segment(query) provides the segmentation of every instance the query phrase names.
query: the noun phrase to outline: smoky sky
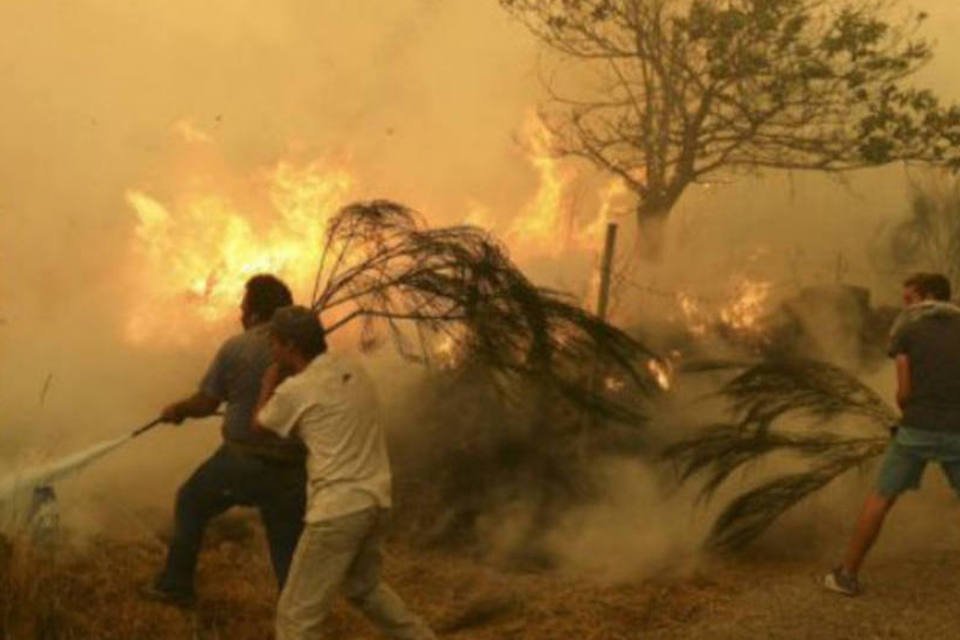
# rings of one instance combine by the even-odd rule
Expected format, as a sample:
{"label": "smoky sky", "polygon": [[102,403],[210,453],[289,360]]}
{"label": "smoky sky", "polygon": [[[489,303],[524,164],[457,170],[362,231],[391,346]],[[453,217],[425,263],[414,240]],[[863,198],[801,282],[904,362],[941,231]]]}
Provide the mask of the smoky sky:
{"label": "smoky sky", "polygon": [[[471,202],[481,202],[496,220],[516,214],[536,189],[538,176],[518,150],[516,138],[525,116],[543,95],[538,82],[539,44],[492,0],[228,0],[139,3],[99,0],[0,2],[0,359],[0,432],[9,434],[55,423],[57,433],[110,433],[195,383],[210,349],[143,355],[122,346],[117,337],[119,300],[136,292],[125,291],[117,268],[129,249],[134,218],[123,196],[129,188],[163,189],[172,161],[171,126],[185,117],[212,136],[225,162],[240,175],[296,150],[308,156],[349,158],[364,196],[387,196],[421,209],[436,223],[462,222]],[[690,191],[676,213],[691,229],[700,254],[746,246],[760,237],[802,239],[827,251],[856,244],[864,220],[893,215],[903,206],[904,182],[899,168],[860,174],[845,185],[809,176],[750,178]],[[951,100],[960,99],[960,78],[954,63],[960,48],[952,36],[960,29],[960,7],[951,0],[927,0],[916,5],[931,14],[924,31],[938,42],[936,59],[917,79]]]}

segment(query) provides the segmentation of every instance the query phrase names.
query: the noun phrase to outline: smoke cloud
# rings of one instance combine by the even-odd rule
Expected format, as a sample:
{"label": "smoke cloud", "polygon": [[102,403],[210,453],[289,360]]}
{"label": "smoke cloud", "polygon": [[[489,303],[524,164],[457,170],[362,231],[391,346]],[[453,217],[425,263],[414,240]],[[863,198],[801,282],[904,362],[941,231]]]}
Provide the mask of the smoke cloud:
{"label": "smoke cloud", "polygon": [[[491,0],[238,1],[142,3],[83,0],[69,3],[42,1],[0,4],[0,118],[5,132],[0,151],[0,468],[15,467],[61,455],[121,434],[150,419],[164,403],[192,390],[228,325],[202,340],[152,350],[123,340],[127,312],[138,295],[127,273],[137,220],[125,196],[134,188],[169,204],[197,179],[215,180],[224,190],[282,159],[326,159],[347,165],[356,179],[355,197],[386,196],[423,210],[432,224],[456,224],[475,218],[504,235],[535,196],[543,178],[519,140],[530,109],[543,97],[538,83],[539,44]],[[872,268],[864,248],[877,224],[901,216],[906,206],[904,171],[896,167],[856,174],[842,182],[812,175],[737,176],[735,182],[697,187],[684,196],[671,224],[667,260],[660,265],[639,264],[628,257],[633,242],[629,199],[618,199],[610,216],[621,223],[620,270],[624,275],[615,293],[614,319],[626,325],[663,303],[654,292],[688,290],[709,296],[741,275],[775,282],[782,289],[833,279],[869,285],[880,300],[892,300],[896,286]],[[176,486],[219,438],[213,421],[156,431],[88,472],[67,494],[131,496],[128,506],[168,504]],[[647,470],[616,464],[606,476],[613,503],[596,507],[579,535],[556,538],[570,556],[619,530],[626,536],[646,514],[623,509],[620,500],[666,510]],[[960,30],[960,8],[951,0],[924,0],[915,4],[930,14],[926,32],[940,41],[935,61],[918,78],[949,100],[960,99],[960,78],[952,68],[960,47],[950,36]],[[537,281],[562,286],[587,299],[600,246],[549,256],[516,255]],[[569,164],[578,177],[565,196],[559,221],[595,219],[605,181],[580,163]],[[653,557],[671,553],[670,532],[647,529],[652,537]]]}

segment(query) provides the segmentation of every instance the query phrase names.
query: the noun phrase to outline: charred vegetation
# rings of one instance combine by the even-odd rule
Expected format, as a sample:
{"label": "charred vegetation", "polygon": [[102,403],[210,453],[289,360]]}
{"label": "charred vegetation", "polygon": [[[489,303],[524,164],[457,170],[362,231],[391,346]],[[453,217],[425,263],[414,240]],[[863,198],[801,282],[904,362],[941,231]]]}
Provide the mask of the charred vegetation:
{"label": "charred vegetation", "polygon": [[593,490],[585,462],[616,443],[637,442],[646,417],[644,400],[660,391],[647,363],[659,357],[639,341],[587,311],[566,295],[534,285],[510,260],[503,248],[484,232],[474,227],[427,228],[413,210],[386,200],[349,205],[330,221],[313,300],[314,308],[327,319],[332,332],[353,321],[360,324],[362,345],[371,349],[387,335],[399,354],[431,371],[417,402],[416,420],[424,426],[416,447],[406,449],[417,461],[406,466],[411,496],[423,502],[417,510],[432,542],[476,542],[478,522],[506,505],[522,505],[530,520],[515,552],[536,556],[539,539],[562,509],[590,496]]}

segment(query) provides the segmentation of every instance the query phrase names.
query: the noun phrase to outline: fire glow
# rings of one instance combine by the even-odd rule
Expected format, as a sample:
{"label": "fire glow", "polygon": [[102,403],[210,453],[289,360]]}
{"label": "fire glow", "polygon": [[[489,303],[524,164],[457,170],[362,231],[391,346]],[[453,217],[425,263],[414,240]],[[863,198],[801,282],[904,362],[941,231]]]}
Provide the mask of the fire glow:
{"label": "fire glow", "polygon": [[126,328],[126,338],[134,343],[173,334],[171,323],[187,322],[188,318],[171,315],[171,308],[186,306],[189,312],[205,323],[215,325],[235,317],[245,281],[253,274],[272,271],[291,283],[296,291],[303,291],[312,280],[328,218],[348,201],[353,179],[345,170],[316,163],[300,166],[281,162],[267,173],[262,195],[272,211],[270,216],[258,216],[223,195],[192,194],[180,199],[175,206],[167,206],[144,191],[130,189],[125,197],[137,216],[134,250],[139,263],[137,289],[141,303],[132,310]]}
{"label": "fire glow", "polygon": [[[357,174],[343,164],[317,160],[303,164],[285,160],[239,181],[230,176],[198,186],[192,183],[172,198],[164,199],[144,188],[128,190],[125,199],[137,216],[133,242],[132,290],[137,294],[125,321],[124,336],[131,344],[189,342],[192,335],[236,320],[245,281],[256,273],[271,271],[289,283],[298,300],[311,291],[328,219],[340,208],[356,198]],[[538,186],[503,233],[507,245],[518,262],[545,257],[558,258],[569,252],[598,252],[612,200],[625,197],[625,188],[614,180],[601,192],[599,209],[591,221],[578,226],[565,223],[571,214],[568,192],[576,174],[550,153],[551,133],[535,113],[529,113],[522,130],[528,161],[534,170]],[[205,152],[214,151],[212,138],[183,119],[171,129],[180,142]],[[468,209],[467,222],[491,227],[483,203],[473,203]]]}
{"label": "fire glow", "polygon": [[[551,150],[556,144],[553,133],[535,112],[529,112],[522,128],[523,145],[528,151],[527,160],[536,171],[539,181],[537,189],[530,201],[524,206],[504,234],[507,243],[513,252],[521,256],[550,256],[556,258],[567,252],[595,252],[602,242],[607,222],[614,216],[615,204],[630,196],[621,178],[610,179],[599,193],[599,206],[596,214],[586,221],[577,222],[570,191],[578,176],[571,166],[561,162]],[[474,215],[484,216],[483,207],[476,207]]]}
{"label": "fire glow", "polygon": [[663,391],[670,391],[672,384],[672,364],[668,361],[652,358],[647,361],[647,367],[648,371]]}
{"label": "fire glow", "polygon": [[507,232],[506,236],[512,247],[527,251],[538,245],[542,251],[546,246],[556,253],[564,248],[557,243],[558,230],[564,227],[563,217],[567,213],[566,198],[567,189],[574,176],[569,170],[565,170],[551,154],[550,149],[553,142],[551,132],[537,115],[531,112],[526,119],[522,134],[530,151],[529,160],[537,171],[540,181],[536,194]]}
{"label": "fire glow", "polygon": [[692,336],[703,337],[709,333],[711,329],[717,328],[741,334],[754,334],[762,331],[763,319],[769,306],[772,283],[741,277],[734,280],[731,294],[724,299],[712,302],[687,292],[680,292],[676,294],[675,300],[687,329]]}

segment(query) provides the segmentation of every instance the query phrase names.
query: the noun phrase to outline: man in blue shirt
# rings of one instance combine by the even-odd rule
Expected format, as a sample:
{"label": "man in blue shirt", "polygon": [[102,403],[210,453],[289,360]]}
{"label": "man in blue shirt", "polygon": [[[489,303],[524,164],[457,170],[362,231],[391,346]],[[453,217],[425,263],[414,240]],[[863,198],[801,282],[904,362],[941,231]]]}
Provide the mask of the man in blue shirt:
{"label": "man in blue shirt", "polygon": [[203,533],[209,520],[236,505],[258,507],[265,528],[273,567],[279,586],[283,586],[302,526],[305,502],[305,450],[302,443],[252,429],[251,423],[264,373],[272,362],[269,339],[269,322],[275,310],[293,303],[290,291],[284,283],[272,275],[256,275],[247,282],[241,307],[243,332],[230,338],[221,346],[196,392],[191,396],[166,406],[161,415],[165,421],[179,425],[187,418],[199,418],[213,415],[222,403],[226,403],[222,429],[223,443],[209,459],[201,465],[178,491],[175,507],[175,525],[165,567],[154,583],[143,590],[149,598],[179,605],[189,605],[195,600],[194,575]]}
{"label": "man in blue shirt", "polygon": [[902,411],[901,424],[887,450],[872,493],[866,500],[842,564],[825,577],[824,585],[829,589],[851,597],[861,592],[858,575],[862,563],[880,532],[886,515],[902,492],[919,487],[922,474],[928,462],[938,461],[953,488],[960,495],[960,308],[950,303],[951,289],[948,279],[940,274],[917,274],[904,281],[904,310],[895,323],[891,336],[889,355],[895,360],[897,376],[897,401]]}

